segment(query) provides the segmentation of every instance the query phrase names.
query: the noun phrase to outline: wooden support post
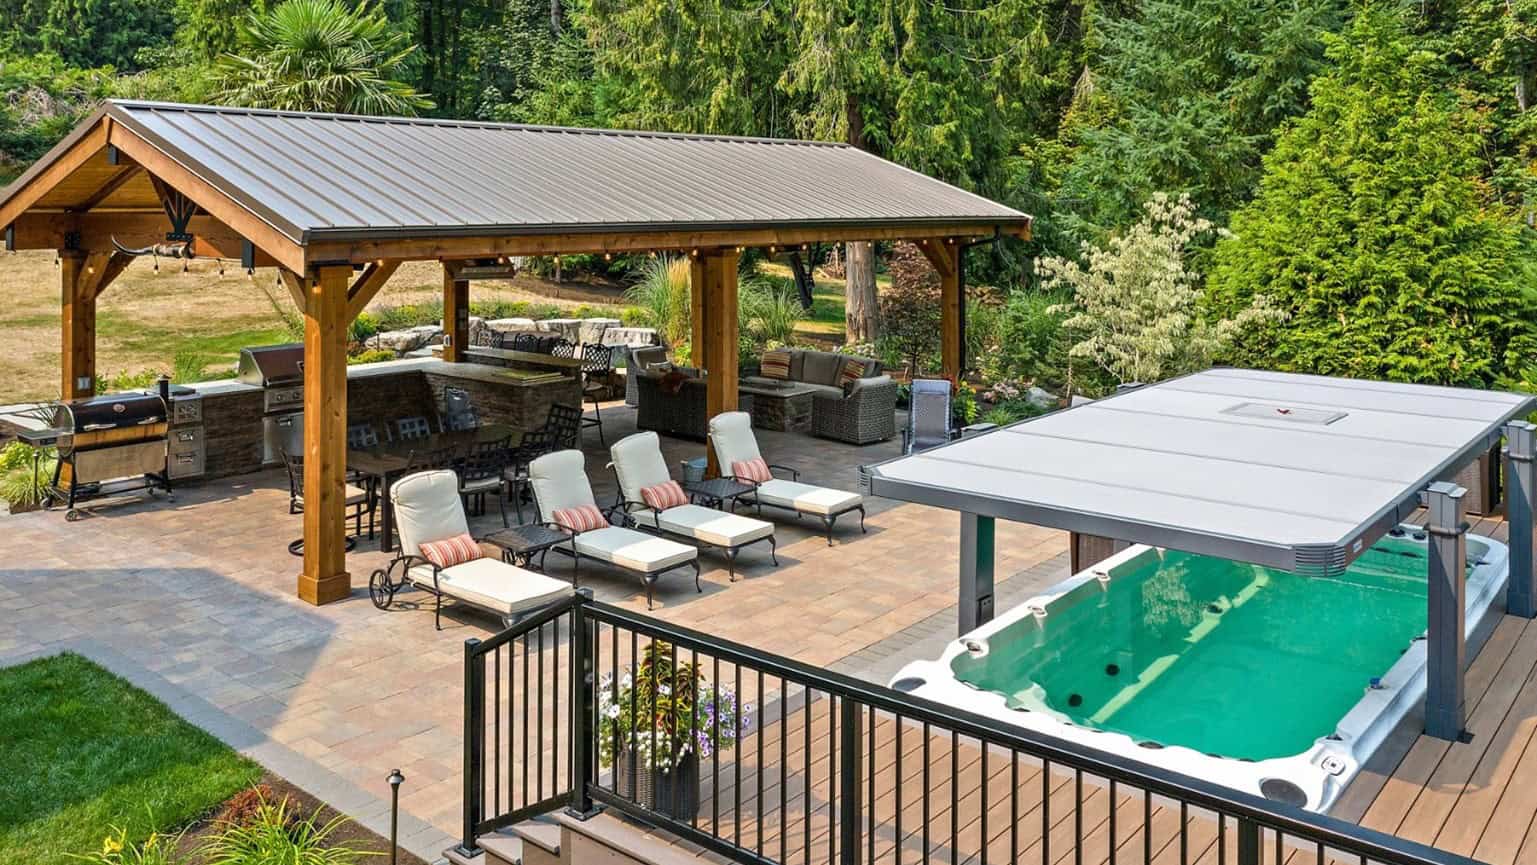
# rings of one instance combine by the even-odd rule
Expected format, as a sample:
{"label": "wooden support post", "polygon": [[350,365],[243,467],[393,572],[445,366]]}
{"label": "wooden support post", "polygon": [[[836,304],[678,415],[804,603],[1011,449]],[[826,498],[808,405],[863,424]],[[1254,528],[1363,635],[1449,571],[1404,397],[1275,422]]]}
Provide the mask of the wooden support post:
{"label": "wooden support post", "polygon": [[[706,414],[708,419],[725,412],[735,411],[738,406],[738,256],[733,248],[701,251],[694,269],[695,283],[701,287],[697,295],[704,298],[703,335],[704,351],[696,355],[701,359],[700,367],[709,371],[706,377]],[[719,474],[713,448],[707,448],[708,474],[713,477]],[[694,320],[700,323],[701,317],[696,312]]]}
{"label": "wooden support post", "polygon": [[95,370],[95,332],[96,304],[94,294],[85,289],[88,255],[71,249],[58,252],[61,290],[61,399],[68,400],[90,397],[94,392]]}
{"label": "wooden support post", "polygon": [[950,242],[954,238],[931,238],[918,244],[940,278],[941,327],[941,354],[943,376],[958,382],[961,372],[961,360],[963,344],[963,305],[960,258],[962,251],[960,244]]}
{"label": "wooden support post", "polygon": [[351,587],[345,561],[345,505],[347,388],[346,365],[348,292],[352,271],[350,266],[325,266],[312,271],[301,279],[305,291],[304,442],[304,544],[303,569],[298,578],[297,595],[303,600],[320,606],[349,596]]}
{"label": "wooden support post", "polygon": [[709,278],[706,272],[707,257],[695,256],[690,258],[690,319],[691,323],[690,340],[690,365],[702,370],[707,369],[707,363],[705,347],[708,341],[706,326],[710,300],[705,288]]}
{"label": "wooden support post", "polygon": [[445,362],[456,363],[464,360],[469,338],[469,282],[458,278],[458,267],[451,262],[444,262],[444,301],[443,308],[444,346],[442,358]]}

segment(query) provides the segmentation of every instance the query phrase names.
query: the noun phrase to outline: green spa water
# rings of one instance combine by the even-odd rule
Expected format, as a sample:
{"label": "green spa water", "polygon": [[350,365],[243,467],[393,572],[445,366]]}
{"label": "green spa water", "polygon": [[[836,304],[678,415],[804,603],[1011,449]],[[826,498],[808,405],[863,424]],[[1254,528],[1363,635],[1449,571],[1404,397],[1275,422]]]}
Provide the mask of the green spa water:
{"label": "green spa water", "polygon": [[[1051,604],[1044,623],[1029,617],[993,635],[985,657],[962,655],[953,661],[956,677],[981,689],[1004,694],[1011,705],[1052,710],[1079,725],[1126,734],[1137,741],[1182,746],[1222,757],[1259,760],[1300,754],[1329,733],[1362,696],[1372,677],[1383,676],[1426,627],[1427,564],[1425,544],[1386,536],[1336,578],[1311,578],[1221,559],[1171,551],[1145,556],[1134,566],[1123,566],[1106,587],[1093,579]],[[1486,549],[1470,540],[1467,555],[1471,567]]]}

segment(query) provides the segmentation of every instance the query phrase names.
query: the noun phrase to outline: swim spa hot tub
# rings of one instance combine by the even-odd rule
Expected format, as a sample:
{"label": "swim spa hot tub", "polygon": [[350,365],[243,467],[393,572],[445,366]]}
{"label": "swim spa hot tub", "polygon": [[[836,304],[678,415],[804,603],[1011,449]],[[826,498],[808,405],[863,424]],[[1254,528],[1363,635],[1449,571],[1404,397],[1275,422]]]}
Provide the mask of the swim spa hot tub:
{"label": "swim spa hot tub", "polygon": [[[1216,558],[1135,545],[951,643],[940,660],[909,663],[892,681],[893,687],[931,700],[1315,811],[1325,811],[1395,726],[1424,700],[1428,541],[1420,528],[1407,525],[1393,530],[1336,577],[1309,577]],[[1468,535],[1467,631],[1472,634],[1507,581],[1507,548],[1487,537]]]}

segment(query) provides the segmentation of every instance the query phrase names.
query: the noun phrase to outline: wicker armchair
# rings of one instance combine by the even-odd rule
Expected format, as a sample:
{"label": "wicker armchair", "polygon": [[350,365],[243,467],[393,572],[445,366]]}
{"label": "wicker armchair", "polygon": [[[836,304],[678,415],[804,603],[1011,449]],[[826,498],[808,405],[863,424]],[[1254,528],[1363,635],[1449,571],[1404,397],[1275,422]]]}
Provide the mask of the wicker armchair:
{"label": "wicker armchair", "polygon": [[688,378],[676,383],[675,389],[669,387],[662,372],[654,370],[637,374],[638,400],[636,424],[639,429],[652,430],[665,435],[701,440],[705,440],[707,420],[706,385],[704,378]]}
{"label": "wicker armchair", "polygon": [[896,433],[894,413],[898,394],[898,385],[888,375],[857,379],[846,395],[818,393],[812,397],[812,433],[817,436],[860,445],[891,439]]}

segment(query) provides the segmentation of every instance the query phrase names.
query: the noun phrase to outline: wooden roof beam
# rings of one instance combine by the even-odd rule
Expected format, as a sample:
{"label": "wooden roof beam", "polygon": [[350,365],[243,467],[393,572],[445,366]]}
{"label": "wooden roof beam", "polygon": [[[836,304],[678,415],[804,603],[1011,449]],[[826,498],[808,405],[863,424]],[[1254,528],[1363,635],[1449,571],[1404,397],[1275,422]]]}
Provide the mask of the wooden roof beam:
{"label": "wooden roof beam", "polygon": [[724,231],[665,231],[590,233],[560,233],[505,236],[403,238],[386,240],[330,241],[318,237],[307,245],[307,255],[312,262],[345,262],[360,264],[381,259],[413,260],[487,258],[499,256],[623,253],[675,250],[687,252],[695,249],[775,246],[784,249],[820,242],[908,240],[986,237],[997,231],[1003,234],[1028,238],[1031,228],[1026,224],[999,226],[970,224],[910,226],[839,227],[793,226]]}
{"label": "wooden roof beam", "polygon": [[94,209],[142,171],[142,167],[134,163],[130,162],[125,165],[95,193],[85,201],[78,205],[66,209],[71,212],[89,212]]}

